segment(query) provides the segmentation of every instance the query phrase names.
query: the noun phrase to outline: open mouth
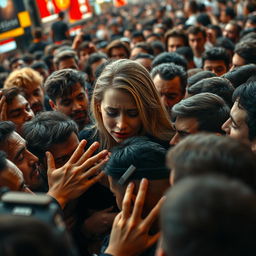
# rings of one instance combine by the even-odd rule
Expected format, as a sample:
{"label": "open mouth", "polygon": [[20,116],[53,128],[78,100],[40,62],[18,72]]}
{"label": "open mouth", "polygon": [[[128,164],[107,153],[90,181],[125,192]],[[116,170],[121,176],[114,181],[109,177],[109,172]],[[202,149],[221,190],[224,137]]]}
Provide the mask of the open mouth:
{"label": "open mouth", "polygon": [[118,138],[124,139],[125,138],[129,138],[130,136],[130,134],[129,133],[125,133],[113,132],[114,136]]}

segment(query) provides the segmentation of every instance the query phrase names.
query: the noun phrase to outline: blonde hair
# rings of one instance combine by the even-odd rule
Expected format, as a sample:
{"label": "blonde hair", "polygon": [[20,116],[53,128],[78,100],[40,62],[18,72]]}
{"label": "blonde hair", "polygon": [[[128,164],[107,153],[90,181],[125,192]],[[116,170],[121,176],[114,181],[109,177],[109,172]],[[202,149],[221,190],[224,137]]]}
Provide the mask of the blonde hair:
{"label": "blonde hair", "polygon": [[149,134],[161,140],[170,140],[173,134],[171,123],[170,123],[168,114],[161,102],[158,94],[148,71],[140,64],[134,61],[126,59],[122,59],[113,62],[107,65],[96,82],[92,97],[91,106],[91,110],[95,123],[95,127],[99,135],[102,147],[108,148],[108,149],[117,144],[105,128],[103,123],[102,116],[100,112],[100,105],[104,97],[105,91],[109,89],[120,89],[130,94],[133,98],[137,106],[142,123],[142,132],[138,135]]}
{"label": "blonde hair", "polygon": [[36,71],[31,68],[27,67],[24,68],[20,69],[19,69],[12,72],[10,74],[7,78],[4,84],[4,88],[10,88],[15,87],[13,86],[20,87],[21,89],[25,89],[33,87],[39,84],[42,88],[43,79],[41,75]]}

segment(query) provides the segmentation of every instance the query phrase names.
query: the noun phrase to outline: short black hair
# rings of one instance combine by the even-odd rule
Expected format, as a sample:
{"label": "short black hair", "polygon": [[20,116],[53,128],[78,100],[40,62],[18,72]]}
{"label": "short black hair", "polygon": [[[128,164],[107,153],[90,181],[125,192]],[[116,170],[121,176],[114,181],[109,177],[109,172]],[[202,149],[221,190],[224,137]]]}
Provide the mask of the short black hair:
{"label": "short black hair", "polygon": [[177,75],[180,79],[181,83],[181,88],[180,88],[183,94],[184,93],[185,95],[185,91],[187,83],[187,74],[185,70],[180,66],[173,63],[164,63],[154,67],[151,72],[151,76],[154,80],[154,78],[158,73],[160,77],[160,78],[164,80],[171,80],[175,78]]}
{"label": "short black hair", "polygon": [[154,62],[153,60],[152,66],[153,68],[158,65],[164,63],[173,63],[177,65],[181,66],[185,69],[183,70],[187,70],[188,63],[187,62],[185,58],[181,55],[175,52],[164,52],[155,57]]}
{"label": "short black hair", "polygon": [[251,40],[253,41],[242,41],[237,44],[236,44],[234,52],[244,59],[246,65],[247,64],[253,63],[256,64],[256,40]]}
{"label": "short black hair", "polygon": [[45,157],[45,152],[49,150],[52,145],[61,143],[67,139],[73,132],[78,135],[78,128],[75,122],[60,112],[56,111],[48,111],[42,112],[37,114],[34,119],[30,121],[25,123],[23,127],[23,135],[26,140],[28,144],[28,149],[34,154],[41,160]]}
{"label": "short black hair", "polygon": [[9,121],[0,121],[0,144],[4,145],[9,136],[15,131],[15,124],[13,122]]}
{"label": "short black hair", "polygon": [[216,77],[216,74],[213,73],[209,71],[203,70],[193,75],[188,78],[188,87],[189,87],[198,82],[202,80],[203,79],[207,78]]}
{"label": "short black hair", "polygon": [[230,61],[230,57],[228,53],[224,48],[218,47],[213,47],[203,53],[202,59],[203,61],[203,67],[206,60],[208,60],[212,61],[217,60],[223,60],[227,69],[229,69]]}
{"label": "short black hair", "polygon": [[7,166],[6,153],[2,151],[0,151],[0,172],[4,170],[4,168],[5,170]]}
{"label": "short black hair", "polygon": [[193,49],[192,51],[191,47],[187,46],[181,46],[183,47],[178,47],[175,52],[185,57],[185,59],[189,61],[193,61],[194,54],[193,53]]}
{"label": "short black hair", "polygon": [[134,137],[127,140],[112,149],[110,159],[107,163],[104,169],[105,173],[113,178],[113,179],[118,180],[132,164],[136,168],[135,172],[128,178],[127,182],[134,180],[139,180],[143,178],[147,178],[150,180],[167,179],[169,176],[169,171],[165,165],[165,157],[167,150],[161,145],[157,143],[150,140],[149,138],[140,136],[142,137]]}

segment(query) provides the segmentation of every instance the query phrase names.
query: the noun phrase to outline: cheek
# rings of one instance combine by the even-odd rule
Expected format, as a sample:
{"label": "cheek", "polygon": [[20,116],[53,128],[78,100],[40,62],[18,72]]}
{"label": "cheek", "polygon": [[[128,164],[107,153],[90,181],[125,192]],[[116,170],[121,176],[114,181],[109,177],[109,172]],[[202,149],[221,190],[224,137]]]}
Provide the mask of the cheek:
{"label": "cheek", "polygon": [[102,116],[102,118],[103,124],[106,129],[107,130],[108,130],[114,127],[115,125],[115,119],[110,117],[105,113],[103,111]]}

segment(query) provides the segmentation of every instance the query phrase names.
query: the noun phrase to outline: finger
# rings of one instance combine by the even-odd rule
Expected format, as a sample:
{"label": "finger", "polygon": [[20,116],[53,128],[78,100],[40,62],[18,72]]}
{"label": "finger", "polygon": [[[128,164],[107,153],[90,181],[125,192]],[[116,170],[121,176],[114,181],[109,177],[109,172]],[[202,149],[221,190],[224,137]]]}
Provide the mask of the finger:
{"label": "finger", "polygon": [[99,163],[92,167],[88,169],[88,168],[81,167],[81,170],[80,171],[84,172],[84,174],[87,179],[99,173],[99,172],[108,160],[109,159],[104,159],[106,160],[103,160]]}
{"label": "finger", "polygon": [[157,242],[160,237],[160,232],[158,232],[158,233],[152,236],[151,235],[147,242],[146,248],[149,248],[150,247]]}
{"label": "finger", "polygon": [[72,155],[68,162],[70,164],[76,163],[80,157],[81,157],[84,152],[84,148],[87,142],[86,140],[82,140],[79,144],[78,146]]}
{"label": "finger", "polygon": [[158,217],[160,212],[161,207],[165,199],[165,197],[162,197],[155,206],[144,220],[142,224],[143,227],[148,228],[148,230],[149,230],[151,226]]}
{"label": "finger", "polygon": [[139,189],[137,194],[133,210],[132,217],[133,221],[135,221],[141,218],[141,216],[144,204],[147,191],[148,185],[148,180],[144,178],[143,178],[141,182],[140,183]]}
{"label": "finger", "polygon": [[103,166],[102,162],[104,162],[104,165],[109,158],[107,157],[108,151],[106,150],[104,150],[102,151],[96,155],[92,157],[90,157],[84,162],[80,165],[80,168],[84,170],[88,170],[90,168],[95,165],[96,166],[97,166],[99,162],[100,166]]}
{"label": "finger", "polygon": [[93,155],[95,151],[99,148],[99,144],[98,142],[94,142],[84,153],[83,151],[83,155],[78,159],[77,164],[78,165],[80,165],[84,163],[87,159]]}
{"label": "finger", "polygon": [[48,172],[56,169],[55,166],[54,158],[53,157],[51,153],[52,152],[47,151],[46,154],[47,162]]}
{"label": "finger", "polygon": [[131,205],[133,193],[134,187],[134,183],[129,183],[129,185],[128,185],[123,199],[122,206],[122,215],[124,219],[128,219],[130,215],[131,209]]}
{"label": "finger", "polygon": [[89,180],[87,179],[85,183],[86,183],[87,188],[86,190],[96,183],[101,179],[102,179],[105,174],[102,172],[100,173],[96,176]]}

